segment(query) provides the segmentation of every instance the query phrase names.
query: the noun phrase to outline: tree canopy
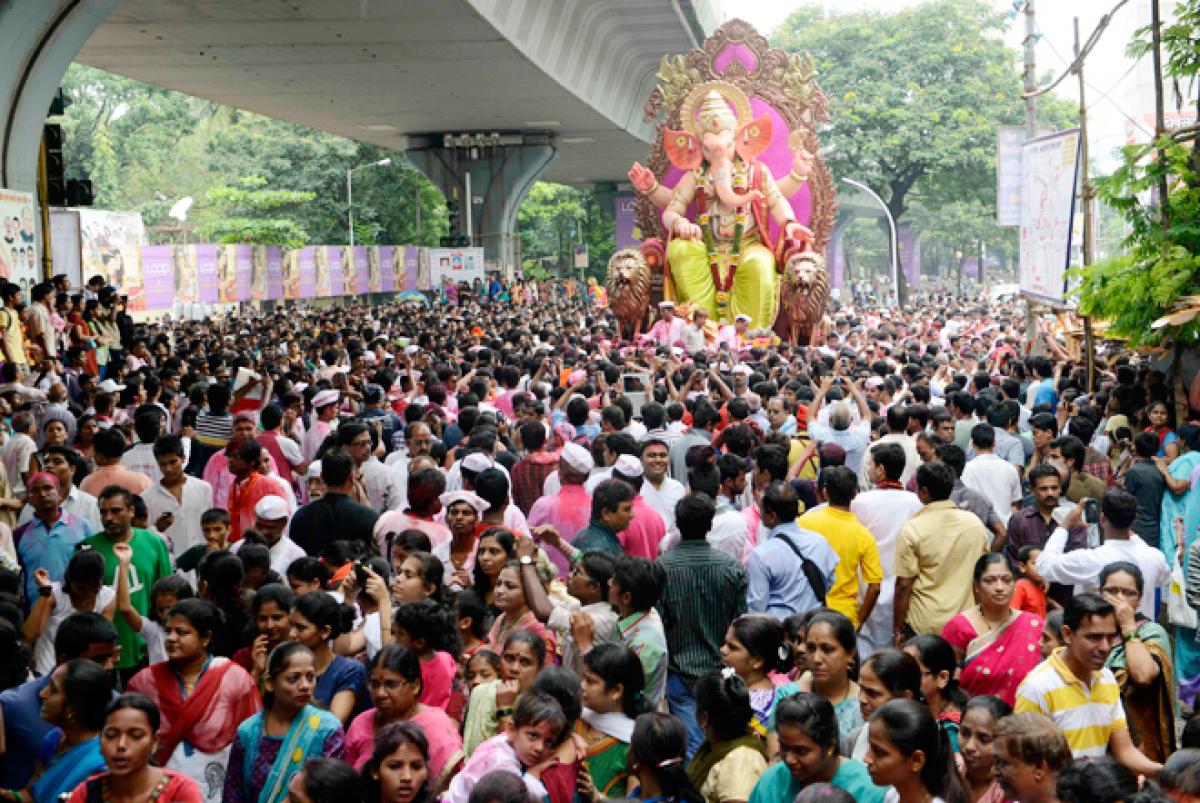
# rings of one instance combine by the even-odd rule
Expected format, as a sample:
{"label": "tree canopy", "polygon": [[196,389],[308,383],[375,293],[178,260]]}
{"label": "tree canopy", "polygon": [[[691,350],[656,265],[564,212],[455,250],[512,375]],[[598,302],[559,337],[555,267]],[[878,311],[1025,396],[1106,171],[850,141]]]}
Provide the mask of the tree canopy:
{"label": "tree canopy", "polygon": [[[772,37],[775,44],[791,52],[811,55],[818,72],[818,82],[829,99],[830,123],[821,133],[823,154],[836,179],[853,178],[875,189],[898,221],[917,205],[925,208],[927,221],[936,221],[944,209],[958,219],[979,216],[979,225],[973,227],[974,237],[1005,237],[995,224],[995,152],[999,125],[1024,123],[1019,55],[1001,41],[1006,18],[983,0],[934,0],[892,13],[864,12],[838,13],[810,6],[794,12]],[[1040,123],[1067,128],[1075,117],[1070,105],[1053,98],[1042,98],[1039,109]]]}

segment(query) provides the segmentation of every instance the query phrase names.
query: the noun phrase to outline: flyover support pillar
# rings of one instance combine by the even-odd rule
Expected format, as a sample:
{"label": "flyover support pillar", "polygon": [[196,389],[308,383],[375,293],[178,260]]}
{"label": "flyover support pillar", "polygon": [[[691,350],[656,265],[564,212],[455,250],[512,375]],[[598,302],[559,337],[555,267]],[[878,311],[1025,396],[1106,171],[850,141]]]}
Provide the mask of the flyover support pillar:
{"label": "flyover support pillar", "polygon": [[[546,132],[413,134],[411,135],[408,140],[407,157],[445,196],[449,204],[457,205],[459,225],[455,226],[453,213],[451,236],[466,236],[468,229],[466,216],[471,214],[472,245],[483,246],[488,267],[499,270],[510,280],[520,268],[517,217],[519,207],[528,190],[553,160],[557,152],[552,135]],[[467,198],[468,186],[473,197]]]}
{"label": "flyover support pillar", "polygon": [[117,0],[11,0],[0,4],[0,187],[27,192],[36,192],[38,156],[43,128],[50,104],[66,70],[86,41],[117,5]]}

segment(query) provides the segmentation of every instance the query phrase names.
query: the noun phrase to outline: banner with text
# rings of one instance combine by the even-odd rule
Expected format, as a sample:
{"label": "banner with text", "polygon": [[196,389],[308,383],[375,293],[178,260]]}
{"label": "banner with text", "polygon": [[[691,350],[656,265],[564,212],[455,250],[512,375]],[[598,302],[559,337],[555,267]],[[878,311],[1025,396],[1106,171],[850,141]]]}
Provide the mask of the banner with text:
{"label": "banner with text", "polygon": [[445,280],[449,279],[455,283],[464,282],[471,284],[476,280],[485,281],[484,249],[479,247],[457,249],[435,248],[429,249],[431,278],[435,287],[440,287]]}
{"label": "banner with text", "polygon": [[1071,237],[1079,170],[1080,144],[1080,129],[1072,129],[1029,141],[1023,146],[1019,284],[1022,294],[1054,304],[1063,304],[1064,288],[1064,273],[1069,263]]}

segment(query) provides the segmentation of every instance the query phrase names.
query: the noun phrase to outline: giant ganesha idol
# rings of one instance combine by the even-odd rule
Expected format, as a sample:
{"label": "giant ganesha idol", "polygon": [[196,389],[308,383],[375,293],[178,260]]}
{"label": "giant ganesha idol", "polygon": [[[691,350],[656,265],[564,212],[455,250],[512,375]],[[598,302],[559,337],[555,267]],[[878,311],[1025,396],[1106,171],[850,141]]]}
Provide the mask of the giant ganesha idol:
{"label": "giant ganesha idol", "polygon": [[[831,177],[818,156],[813,123],[825,117],[825,99],[813,81],[815,73],[808,61],[772,48],[748,23],[734,19],[717,30],[700,49],[672,61],[665,58],[658,75],[660,82],[645,108],[648,120],[667,110],[647,168],[635,163],[628,176],[640,195],[639,218],[644,231],[660,231],[668,242],[652,238],[642,246],[652,266],[663,268],[663,295],[706,309],[714,320],[728,325],[741,313],[751,316],[753,330],[767,330],[774,324],[781,305],[781,274],[789,268],[824,266],[820,254],[830,236],[835,211]],[[809,341],[818,329],[817,321],[789,321],[783,336]],[[809,306],[823,312],[825,296]]]}

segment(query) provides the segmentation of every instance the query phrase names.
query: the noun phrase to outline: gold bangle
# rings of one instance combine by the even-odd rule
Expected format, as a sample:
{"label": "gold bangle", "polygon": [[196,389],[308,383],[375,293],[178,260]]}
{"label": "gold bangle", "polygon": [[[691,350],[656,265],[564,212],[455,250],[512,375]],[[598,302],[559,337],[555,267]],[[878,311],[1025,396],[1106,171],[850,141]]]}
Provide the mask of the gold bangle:
{"label": "gold bangle", "polygon": [[793,167],[789,172],[788,176],[796,180],[797,182],[804,183],[808,181],[808,176],[801,176],[795,173],[795,172]]}
{"label": "gold bangle", "polygon": [[662,186],[660,183],[656,178],[653,186],[647,190],[640,193],[647,196],[653,193]]}

